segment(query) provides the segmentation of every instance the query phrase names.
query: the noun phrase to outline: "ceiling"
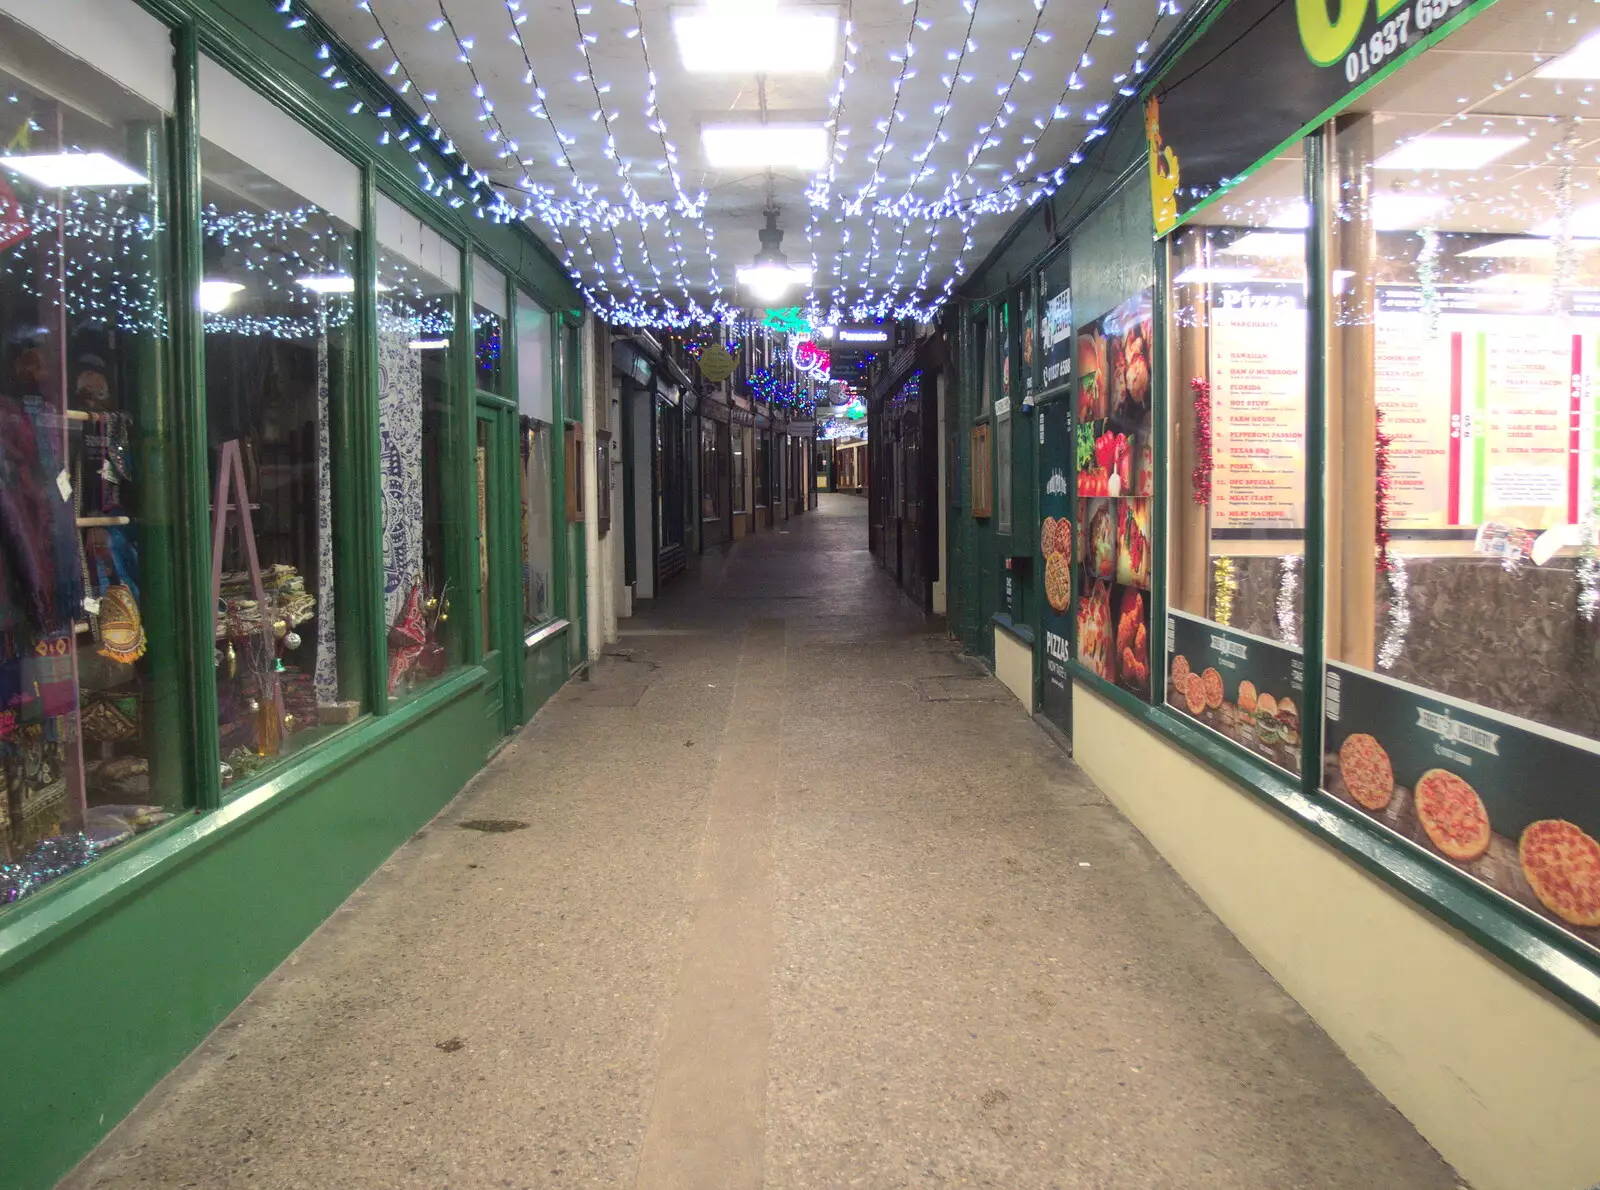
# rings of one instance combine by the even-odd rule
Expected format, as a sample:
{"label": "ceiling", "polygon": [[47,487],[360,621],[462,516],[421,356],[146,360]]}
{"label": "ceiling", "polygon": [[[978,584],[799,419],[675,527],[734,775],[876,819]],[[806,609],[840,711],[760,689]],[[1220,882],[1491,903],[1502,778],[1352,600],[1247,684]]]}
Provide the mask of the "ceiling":
{"label": "ceiling", "polygon": [[[821,319],[929,318],[1026,205],[1055,190],[1120,90],[1132,90],[1153,52],[1182,19],[1168,0],[893,0],[843,0],[833,7],[842,28],[832,66],[823,74],[688,73],[682,64],[665,0],[311,0],[318,15],[396,87],[418,115],[436,123],[564,261],[600,314],[618,322],[668,327],[706,321],[758,304],[738,286],[735,270],[755,257],[764,206],[775,203],[789,261],[816,269],[808,296],[795,289],[778,304],[801,303]],[[819,172],[712,169],[703,154],[699,131],[706,122],[762,121],[827,125],[832,160]]]}

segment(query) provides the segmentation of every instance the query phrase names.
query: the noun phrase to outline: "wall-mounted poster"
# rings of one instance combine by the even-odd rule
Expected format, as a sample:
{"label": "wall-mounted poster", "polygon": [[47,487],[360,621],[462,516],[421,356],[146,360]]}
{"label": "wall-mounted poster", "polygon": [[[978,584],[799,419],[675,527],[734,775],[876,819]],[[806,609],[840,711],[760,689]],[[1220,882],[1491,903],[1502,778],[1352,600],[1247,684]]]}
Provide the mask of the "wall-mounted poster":
{"label": "wall-mounted poster", "polygon": [[1329,666],[1326,683],[1323,788],[1379,823],[1587,943],[1600,948],[1600,743],[1462,702],[1413,685],[1336,664]]}
{"label": "wall-mounted poster", "polygon": [[1166,625],[1167,663],[1166,703],[1181,713],[1294,775],[1301,771],[1301,727],[1298,708],[1303,705],[1304,673],[1301,652],[1278,642],[1219,625],[1181,612],[1169,612]]}
{"label": "wall-mounted poster", "polygon": [[1071,291],[1068,286],[1044,295],[1041,320],[1041,345],[1043,368],[1043,386],[1047,389],[1067,383],[1071,379],[1072,367],[1073,337]]}
{"label": "wall-mounted poster", "polygon": [[1149,289],[1077,330],[1076,461],[1079,533],[1076,545],[1077,637],[1079,661],[1099,676],[1142,695],[1149,694],[1150,521],[1153,486],[1152,439],[1152,295]]}
{"label": "wall-mounted poster", "polygon": [[1071,682],[1067,664],[1070,654],[1072,630],[1071,605],[1077,503],[1071,484],[1072,419],[1069,399],[1043,401],[1039,409],[1040,429],[1039,466],[1039,562],[1041,623],[1045,646],[1040,708],[1046,717],[1064,732],[1070,732]]}

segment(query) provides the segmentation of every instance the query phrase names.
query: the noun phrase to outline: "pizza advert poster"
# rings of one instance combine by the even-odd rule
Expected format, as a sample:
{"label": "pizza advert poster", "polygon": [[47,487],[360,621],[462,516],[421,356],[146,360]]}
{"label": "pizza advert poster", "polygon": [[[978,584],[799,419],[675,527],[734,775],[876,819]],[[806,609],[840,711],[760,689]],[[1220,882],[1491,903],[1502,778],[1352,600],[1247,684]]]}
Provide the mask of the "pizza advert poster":
{"label": "pizza advert poster", "polygon": [[1301,726],[1299,717],[1304,687],[1303,658],[1296,648],[1179,612],[1169,612],[1166,625],[1167,678],[1164,696],[1169,707],[1293,775],[1301,769]]}

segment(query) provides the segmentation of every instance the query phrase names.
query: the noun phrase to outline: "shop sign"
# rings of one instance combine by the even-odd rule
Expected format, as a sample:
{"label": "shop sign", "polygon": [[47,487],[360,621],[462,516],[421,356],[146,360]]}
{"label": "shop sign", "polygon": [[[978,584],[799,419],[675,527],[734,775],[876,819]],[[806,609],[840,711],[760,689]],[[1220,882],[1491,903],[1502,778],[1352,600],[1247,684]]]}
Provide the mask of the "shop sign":
{"label": "shop sign", "polygon": [[1392,831],[1594,947],[1600,948],[1600,842],[1600,744],[1366,671],[1330,663],[1326,681],[1323,788]]}
{"label": "shop sign", "polygon": [[1038,568],[1042,597],[1039,601],[1044,648],[1041,693],[1041,713],[1064,732],[1071,732],[1071,676],[1068,664],[1072,637],[1072,563],[1076,503],[1071,482],[1073,441],[1072,410],[1068,401],[1043,403],[1039,408],[1038,505],[1041,517],[1039,532],[1040,560]]}
{"label": "shop sign", "polygon": [[890,343],[891,331],[888,326],[841,326],[836,329],[834,339],[841,349],[847,347],[878,348],[885,347]]}
{"label": "shop sign", "polygon": [[737,357],[720,344],[711,344],[704,348],[699,357],[699,367],[702,377],[710,383],[719,384],[728,379],[733,373],[737,364]]}
{"label": "shop sign", "polygon": [[1045,295],[1040,322],[1040,332],[1043,372],[1042,386],[1047,389],[1070,382],[1072,372],[1072,352],[1073,348],[1071,294],[1070,287],[1062,287],[1058,291]]}
{"label": "shop sign", "polygon": [[1374,81],[1429,38],[1463,22],[1474,6],[1467,0],[1294,0],[1233,0],[1146,93],[1145,124],[1155,230],[1160,236],[1211,195],[1227,187],[1277,147],[1327,116],[1355,91]]}
{"label": "shop sign", "polygon": [[1179,713],[1292,774],[1301,772],[1301,735],[1300,710],[1304,702],[1303,658],[1300,649],[1178,612],[1168,612],[1165,632],[1167,667],[1165,702]]}

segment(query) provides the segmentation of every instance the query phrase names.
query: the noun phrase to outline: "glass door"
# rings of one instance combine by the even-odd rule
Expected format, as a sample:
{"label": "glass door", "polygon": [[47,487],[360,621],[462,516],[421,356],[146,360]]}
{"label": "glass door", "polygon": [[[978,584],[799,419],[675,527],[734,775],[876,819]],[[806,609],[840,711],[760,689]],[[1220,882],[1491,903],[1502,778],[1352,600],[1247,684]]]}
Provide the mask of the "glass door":
{"label": "glass door", "polygon": [[517,723],[517,677],[513,664],[519,650],[507,646],[520,637],[515,628],[520,622],[521,595],[516,567],[507,564],[520,553],[504,539],[514,531],[518,520],[507,513],[518,504],[519,492],[507,461],[514,455],[514,428],[509,410],[480,400],[475,425],[473,476],[475,488],[473,591],[480,630],[480,658],[489,675],[489,713],[498,719],[501,733],[512,731]]}

